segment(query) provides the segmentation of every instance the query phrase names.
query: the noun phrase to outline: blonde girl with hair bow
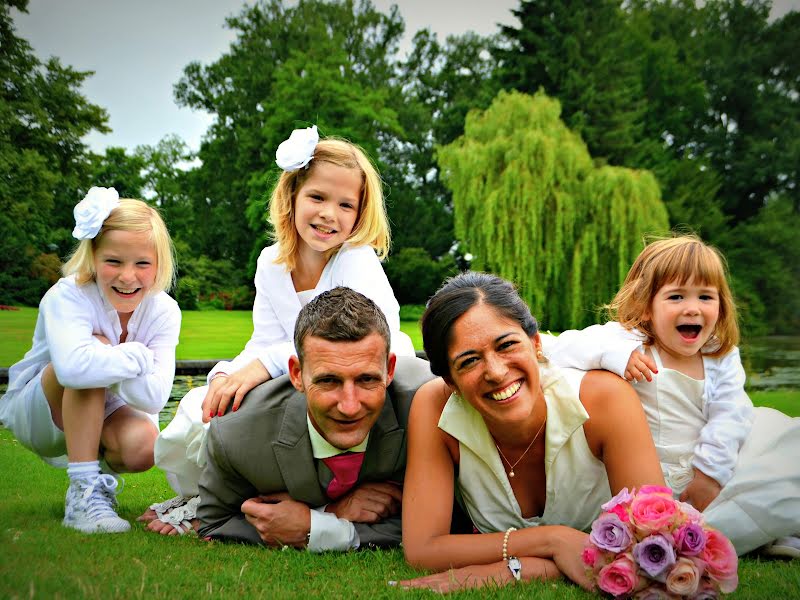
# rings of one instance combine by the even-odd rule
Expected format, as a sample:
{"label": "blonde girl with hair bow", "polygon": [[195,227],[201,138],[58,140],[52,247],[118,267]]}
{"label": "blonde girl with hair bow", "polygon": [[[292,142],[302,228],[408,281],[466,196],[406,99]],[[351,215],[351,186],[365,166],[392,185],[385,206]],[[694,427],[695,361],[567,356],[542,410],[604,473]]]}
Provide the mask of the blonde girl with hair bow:
{"label": "blonde girl with hair bow", "polygon": [[9,371],[9,387],[0,404],[0,422],[14,433],[19,442],[53,465],[63,465],[66,457],[69,480],[63,525],[87,533],[114,533],[127,531],[131,525],[115,513],[118,481],[113,472],[139,472],[153,467],[153,449],[158,430],[158,414],[168,399],[173,379],[181,316],[176,302],[166,294],[174,279],[173,249],[167,229],[158,212],[141,200],[120,199],[115,189],[94,187],[74,209],[76,225],[72,235],[81,241],[62,269],[64,277],[46,292],[40,303],[31,349]]}
{"label": "blonde girl with hair bow", "polygon": [[400,331],[399,306],[380,263],[387,254],[390,246],[390,231],[385,209],[380,176],[362,149],[349,141],[335,138],[320,139],[316,128],[296,129],[276,150],[276,163],[283,171],[271,195],[269,213],[275,243],[261,251],[255,277],[256,296],[253,311],[253,335],[240,354],[231,361],[221,361],[209,373],[207,386],[193,389],[182,399],[175,418],[161,434],[156,442],[156,464],[167,472],[169,483],[180,496],[152,506],[140,519],[150,523],[148,528],[166,534],[183,533],[190,530],[198,500],[198,481],[204,465],[205,436],[209,421],[230,409],[236,411],[247,393],[259,384],[287,373],[289,358],[295,353],[293,335],[296,318],[302,307],[319,294],[338,286],[352,288],[373,300],[385,314],[391,331],[393,353],[412,356],[414,349],[409,337]]}

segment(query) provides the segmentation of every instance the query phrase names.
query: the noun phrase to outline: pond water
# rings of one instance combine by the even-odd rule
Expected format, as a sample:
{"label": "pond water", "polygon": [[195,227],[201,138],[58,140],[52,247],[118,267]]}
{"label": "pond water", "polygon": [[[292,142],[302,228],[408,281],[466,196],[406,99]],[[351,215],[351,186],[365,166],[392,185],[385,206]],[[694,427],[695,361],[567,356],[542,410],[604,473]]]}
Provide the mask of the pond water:
{"label": "pond water", "polygon": [[[748,376],[747,385],[749,390],[800,389],[800,336],[771,336],[760,338],[752,338],[741,346],[742,359]],[[180,375],[175,377],[170,399],[159,417],[161,423],[166,424],[173,418],[179,401],[190,389],[204,385],[206,381],[205,375]],[[0,384],[0,394],[5,393],[6,385]]]}
{"label": "pond water", "polygon": [[741,348],[742,360],[748,375],[747,389],[767,390],[772,389],[800,389],[800,336],[771,336],[759,338],[751,338],[744,343]]}

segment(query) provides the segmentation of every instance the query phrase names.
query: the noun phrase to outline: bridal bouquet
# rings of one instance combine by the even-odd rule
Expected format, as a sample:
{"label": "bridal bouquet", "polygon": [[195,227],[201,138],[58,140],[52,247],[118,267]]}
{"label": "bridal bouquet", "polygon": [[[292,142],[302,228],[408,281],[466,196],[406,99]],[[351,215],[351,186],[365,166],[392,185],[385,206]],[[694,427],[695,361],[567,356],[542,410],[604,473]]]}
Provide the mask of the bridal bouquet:
{"label": "bridal bouquet", "polygon": [[671,489],[659,486],[644,486],[630,493],[626,487],[602,507],[603,511],[593,524],[582,558],[590,578],[602,590],[615,597],[643,599],[677,598],[710,599],[735,590],[738,584],[738,559],[733,545],[722,533],[704,524],[703,515],[690,505],[674,500]]}

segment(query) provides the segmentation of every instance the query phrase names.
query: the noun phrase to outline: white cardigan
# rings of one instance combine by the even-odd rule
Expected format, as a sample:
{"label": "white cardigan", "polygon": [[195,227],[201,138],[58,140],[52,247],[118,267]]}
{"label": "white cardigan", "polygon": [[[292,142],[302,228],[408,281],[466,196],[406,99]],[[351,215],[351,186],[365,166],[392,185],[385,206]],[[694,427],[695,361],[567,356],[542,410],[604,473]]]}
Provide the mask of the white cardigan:
{"label": "white cardigan", "polygon": [[[746,377],[737,347],[723,356],[716,358],[703,355],[705,382],[703,409],[706,421],[695,446],[693,465],[724,486],[732,477],[741,445],[750,433],[753,419],[753,406],[744,389]],[[643,344],[644,336],[638,330],[626,330],[618,322],[609,322],[603,325],[595,325],[582,330],[567,331],[555,338],[551,336],[542,336],[546,354],[556,365],[585,369],[605,369],[623,377],[631,353],[636,350],[644,352]]]}
{"label": "white cardigan", "polygon": [[[51,362],[59,383],[65,387],[77,389],[96,388],[109,388],[130,406],[156,416],[168,400],[175,371],[175,352],[180,330],[181,314],[177,303],[164,292],[147,295],[133,313],[128,324],[128,334],[125,342],[120,344],[121,327],[117,312],[94,282],[79,286],[72,277],[60,279],[41,299],[31,348],[20,361],[9,369],[8,395],[16,393]],[[101,334],[111,341],[109,346],[95,338],[93,334]]]}
{"label": "white cardigan", "polygon": [[[217,372],[234,373],[256,359],[260,360],[273,378],[287,373],[289,357],[296,354],[293,341],[295,322],[302,307],[289,272],[284,265],[274,263],[278,253],[278,243],[262,250],[258,260],[255,278],[256,294],[253,310],[253,334],[241,353],[232,360],[219,362],[209,373],[209,381]],[[414,355],[414,350],[409,338],[400,331],[399,305],[378,258],[370,246],[353,247],[345,244],[328,261],[314,290],[314,297],[323,292],[339,286],[349,287],[367,296],[383,311],[388,323],[392,339],[392,352],[404,355]]]}

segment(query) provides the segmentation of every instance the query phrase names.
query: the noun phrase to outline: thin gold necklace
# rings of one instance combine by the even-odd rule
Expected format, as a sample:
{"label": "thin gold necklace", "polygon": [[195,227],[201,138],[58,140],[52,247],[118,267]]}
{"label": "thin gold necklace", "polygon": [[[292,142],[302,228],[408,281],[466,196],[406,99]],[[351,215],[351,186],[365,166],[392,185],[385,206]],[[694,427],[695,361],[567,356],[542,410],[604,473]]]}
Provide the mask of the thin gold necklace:
{"label": "thin gold necklace", "polygon": [[537,439],[539,435],[543,429],[546,423],[546,416],[543,422],[530,444],[513,465],[511,463],[504,455],[500,449],[496,441],[495,440],[495,445],[500,455],[510,468],[508,475],[511,478],[515,477],[514,469],[520,462],[528,452],[531,448]]}

